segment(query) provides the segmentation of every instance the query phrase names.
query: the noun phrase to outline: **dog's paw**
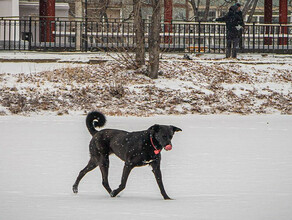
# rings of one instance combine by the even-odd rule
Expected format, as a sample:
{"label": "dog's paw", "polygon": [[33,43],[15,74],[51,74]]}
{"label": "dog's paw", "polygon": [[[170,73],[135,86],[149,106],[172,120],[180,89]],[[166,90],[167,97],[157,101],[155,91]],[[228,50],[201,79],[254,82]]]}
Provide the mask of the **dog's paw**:
{"label": "dog's paw", "polygon": [[78,187],[74,185],[73,185],[72,189],[75,194],[79,193],[78,192]]}
{"label": "dog's paw", "polygon": [[116,197],[117,193],[116,189],[115,191],[114,189],[110,194],[111,197]]}

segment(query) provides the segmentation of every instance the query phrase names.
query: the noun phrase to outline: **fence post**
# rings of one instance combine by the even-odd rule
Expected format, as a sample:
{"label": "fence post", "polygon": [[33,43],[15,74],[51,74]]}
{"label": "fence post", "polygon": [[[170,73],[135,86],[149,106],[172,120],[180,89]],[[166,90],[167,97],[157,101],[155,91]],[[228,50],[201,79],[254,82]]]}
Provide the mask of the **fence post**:
{"label": "fence post", "polygon": [[255,49],[255,22],[253,22],[253,53]]}
{"label": "fence post", "polygon": [[31,29],[32,23],[32,19],[30,15],[29,20],[29,31],[28,35],[29,41],[28,49],[31,50],[31,45],[32,41],[31,43],[32,37],[32,27]]}
{"label": "fence post", "polygon": [[89,51],[88,50],[88,19],[86,14],[85,21],[85,33],[84,42],[85,52]]}
{"label": "fence post", "polygon": [[198,51],[200,54],[201,48],[200,49],[201,46],[200,40],[201,32],[201,23],[199,20],[198,29],[199,29],[198,32],[199,30],[198,35]]}

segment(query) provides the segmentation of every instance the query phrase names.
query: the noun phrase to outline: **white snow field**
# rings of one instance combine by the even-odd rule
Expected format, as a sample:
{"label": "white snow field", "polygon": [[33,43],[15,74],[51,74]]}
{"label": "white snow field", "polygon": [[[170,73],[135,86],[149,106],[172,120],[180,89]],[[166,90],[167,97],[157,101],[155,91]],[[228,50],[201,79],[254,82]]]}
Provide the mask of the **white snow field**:
{"label": "white snow field", "polygon": [[[80,184],[78,195],[73,194],[71,188],[79,172],[87,163],[89,157],[88,150],[90,135],[85,126],[85,116],[36,116],[32,117],[10,116],[0,117],[0,220],[32,220],[55,219],[65,220],[96,219],[179,219],[246,220],[292,220],[292,117],[279,115],[246,116],[230,115],[217,115],[201,116],[197,115],[175,116],[160,116],[144,118],[132,117],[108,117],[106,128],[126,129],[130,131],[146,129],[155,123],[176,125],[184,130],[174,135],[173,142],[173,151],[162,151],[162,171],[166,192],[175,200],[167,201],[163,200],[149,166],[134,169],[130,175],[126,189],[116,198],[111,198],[106,192],[101,183],[101,175],[98,168],[86,175]],[[122,172],[123,163],[113,155],[110,159],[110,184],[113,189],[119,185]]]}

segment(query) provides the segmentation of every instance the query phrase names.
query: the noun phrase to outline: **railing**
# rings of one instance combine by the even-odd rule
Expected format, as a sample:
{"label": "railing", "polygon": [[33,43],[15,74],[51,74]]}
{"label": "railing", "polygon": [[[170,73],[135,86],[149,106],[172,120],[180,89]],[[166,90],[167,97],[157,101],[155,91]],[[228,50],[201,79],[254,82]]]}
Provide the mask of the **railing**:
{"label": "railing", "polygon": [[[72,51],[88,51],[111,50],[123,49],[132,50],[136,47],[135,35],[132,21],[126,22],[119,19],[112,19],[107,22],[100,22],[80,19],[70,20],[63,18],[58,18],[50,19],[33,17],[23,19],[15,18],[0,18],[0,50],[50,50],[57,51],[61,50]],[[161,24],[161,48],[165,51],[176,51],[206,53],[224,53],[226,45],[226,28],[224,23],[207,22],[174,22]],[[262,52],[285,53],[292,53],[292,39],[291,37],[292,25],[270,24],[259,24],[254,23],[247,24],[243,32],[240,47],[243,52]],[[148,37],[151,23],[144,21],[145,39],[145,45],[148,49]]]}

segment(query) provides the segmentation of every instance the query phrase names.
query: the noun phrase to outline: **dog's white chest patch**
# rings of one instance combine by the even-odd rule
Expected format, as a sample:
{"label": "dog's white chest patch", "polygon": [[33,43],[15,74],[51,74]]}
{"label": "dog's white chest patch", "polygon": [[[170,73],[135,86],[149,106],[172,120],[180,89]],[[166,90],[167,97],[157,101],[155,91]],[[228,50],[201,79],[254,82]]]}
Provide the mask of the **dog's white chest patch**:
{"label": "dog's white chest patch", "polygon": [[152,158],[151,160],[147,160],[149,161],[145,160],[143,162],[144,164],[148,164],[154,161]]}

